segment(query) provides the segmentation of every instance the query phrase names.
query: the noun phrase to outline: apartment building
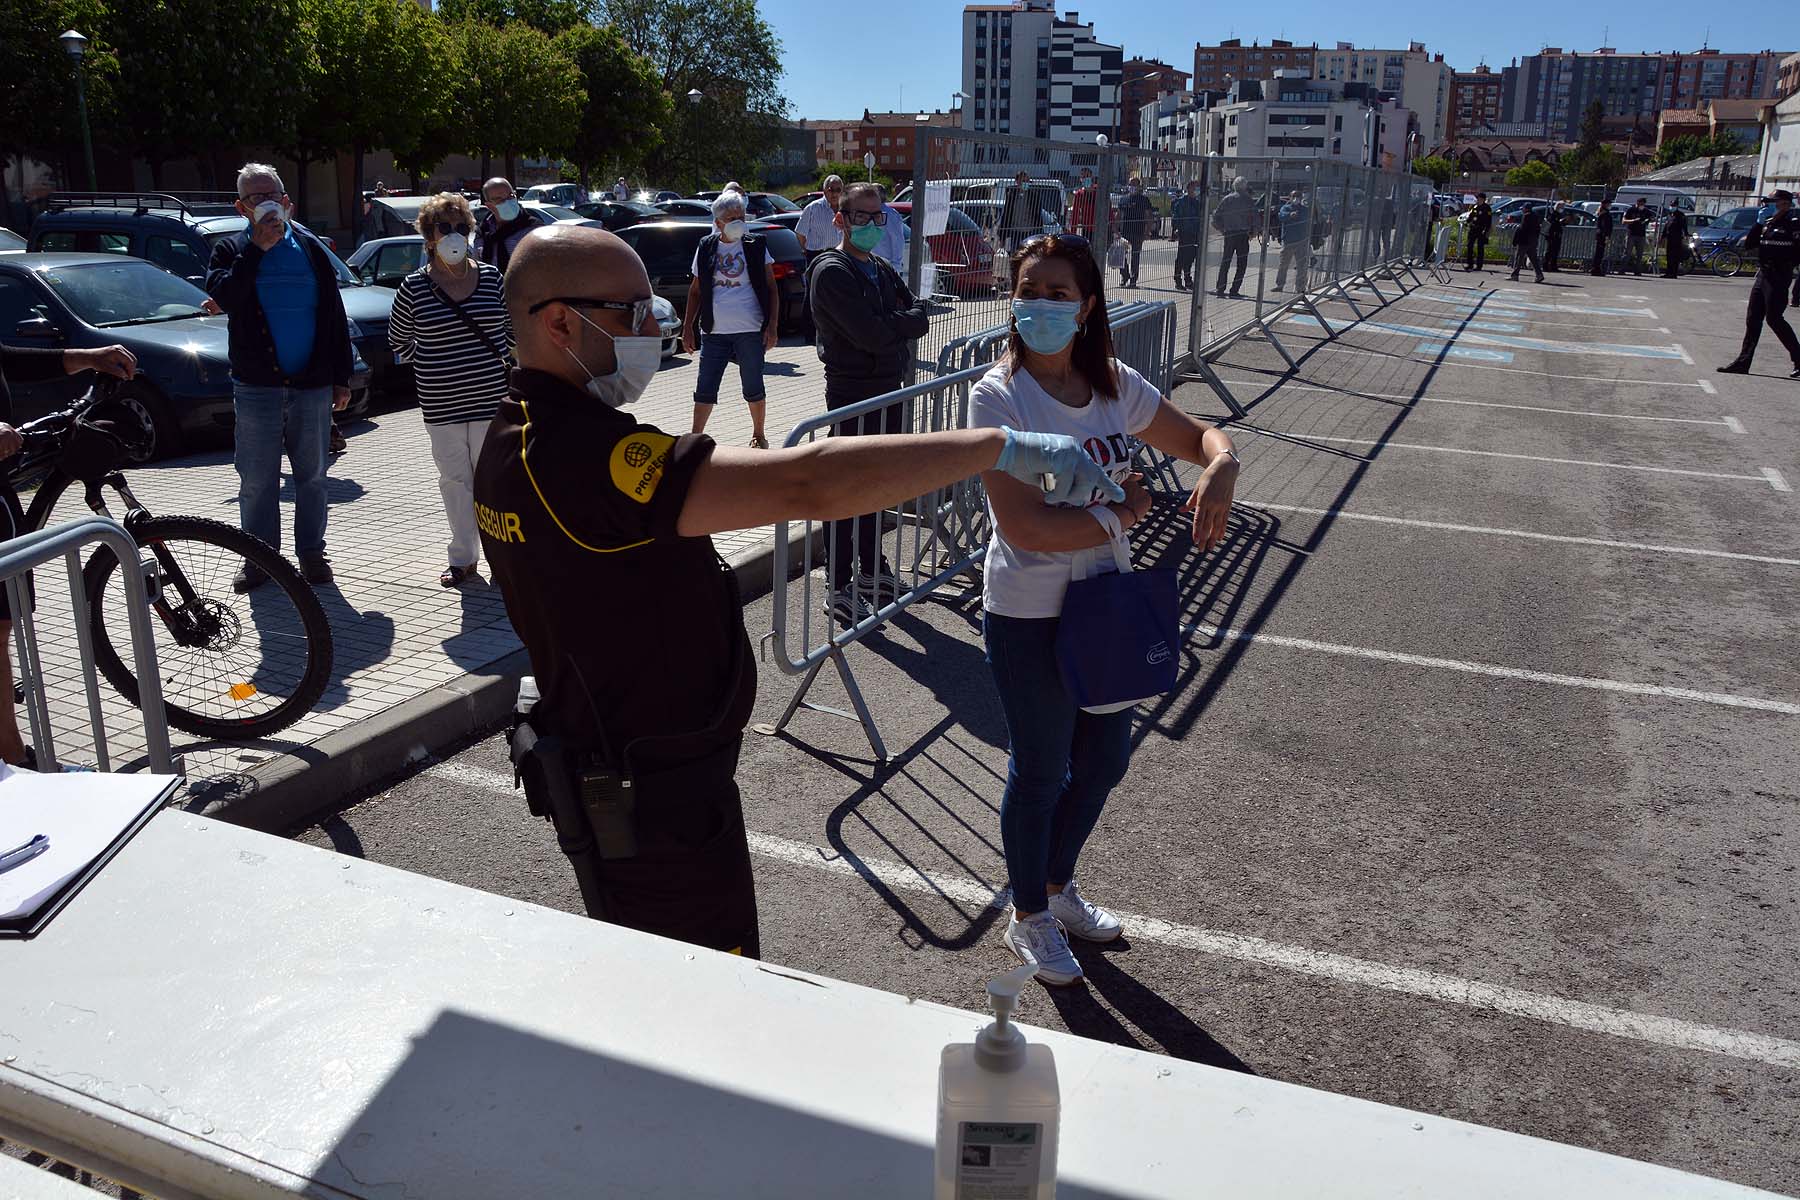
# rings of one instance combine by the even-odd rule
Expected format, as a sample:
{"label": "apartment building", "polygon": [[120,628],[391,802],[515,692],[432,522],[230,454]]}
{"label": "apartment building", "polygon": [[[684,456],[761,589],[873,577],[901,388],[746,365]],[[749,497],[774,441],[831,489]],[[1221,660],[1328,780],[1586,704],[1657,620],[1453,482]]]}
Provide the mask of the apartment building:
{"label": "apartment building", "polygon": [[1082,23],[1076,11],[1058,17],[1052,0],[1022,0],[1010,5],[969,5],[963,12],[962,92],[969,98],[961,107],[963,128],[1041,138],[1090,142],[1099,134],[1114,135],[1119,127],[1123,57],[1122,48],[1097,41],[1092,23]]}
{"label": "apartment building", "polygon": [[1249,78],[1269,78],[1277,71],[1299,70],[1312,71],[1317,45],[1297,46],[1291,41],[1276,39],[1265,45],[1255,41],[1246,46],[1238,39],[1229,39],[1213,45],[1195,45],[1193,91],[1225,91],[1237,80]]}
{"label": "apartment building", "polygon": [[1553,48],[1522,58],[1502,70],[1502,106],[1506,121],[1543,123],[1554,140],[1576,141],[1584,112],[1597,99],[1606,118],[1653,128],[1661,109],[1700,109],[1710,100],[1771,100],[1777,97],[1783,52],[1727,53],[1709,49],[1691,53],[1622,53],[1605,46],[1589,54]]}
{"label": "apartment building", "polygon": [[1131,58],[1122,63],[1120,130],[1112,139],[1142,146],[1150,144],[1141,140],[1139,115],[1144,107],[1166,94],[1184,92],[1187,88],[1189,73],[1155,59]]}
{"label": "apartment building", "polygon": [[1503,109],[1503,78],[1484,64],[1472,71],[1454,73],[1451,87],[1447,135],[1449,141],[1454,142],[1474,135],[1477,130],[1489,128],[1501,122]]}
{"label": "apartment building", "polygon": [[1423,43],[1413,42],[1404,50],[1360,49],[1347,42],[1339,42],[1334,49],[1315,51],[1312,75],[1321,80],[1365,83],[1386,94],[1417,115],[1422,138],[1432,144],[1443,141],[1449,127],[1451,92],[1455,73],[1445,62],[1442,54],[1431,56]]}

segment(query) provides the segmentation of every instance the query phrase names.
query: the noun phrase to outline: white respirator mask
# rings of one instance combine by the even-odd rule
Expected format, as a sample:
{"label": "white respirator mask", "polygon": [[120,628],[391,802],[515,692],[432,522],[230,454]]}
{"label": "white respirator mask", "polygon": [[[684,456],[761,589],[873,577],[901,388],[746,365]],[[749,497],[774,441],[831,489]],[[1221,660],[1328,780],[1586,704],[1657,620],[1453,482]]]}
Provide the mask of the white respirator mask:
{"label": "white respirator mask", "polygon": [[468,258],[469,246],[467,238],[461,233],[452,233],[443,237],[436,243],[435,252],[439,259],[449,266],[459,266]]}
{"label": "white respirator mask", "polygon": [[657,336],[625,336],[613,335],[590,320],[577,309],[576,314],[584,323],[612,340],[617,365],[614,372],[603,376],[595,376],[572,350],[566,350],[589,377],[585,389],[590,395],[613,408],[623,408],[641,397],[660,368],[662,339]]}
{"label": "white respirator mask", "polygon": [[721,235],[726,242],[738,242],[744,237],[746,230],[746,222],[741,219],[728,221],[722,228]]}
{"label": "white respirator mask", "polygon": [[280,200],[270,199],[259,203],[253,211],[252,220],[253,224],[259,224],[270,215],[276,215],[285,226],[287,219],[286,207]]}

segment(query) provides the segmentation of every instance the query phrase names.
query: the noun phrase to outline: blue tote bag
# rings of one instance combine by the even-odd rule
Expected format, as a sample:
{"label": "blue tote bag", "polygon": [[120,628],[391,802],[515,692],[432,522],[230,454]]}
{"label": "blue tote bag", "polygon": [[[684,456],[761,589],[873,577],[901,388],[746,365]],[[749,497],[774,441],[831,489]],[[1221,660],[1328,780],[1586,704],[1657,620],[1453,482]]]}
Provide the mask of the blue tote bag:
{"label": "blue tote bag", "polygon": [[[1175,571],[1164,569],[1134,571],[1118,518],[1108,509],[1089,510],[1113,534],[1110,544],[1117,572],[1073,578],[1066,592],[1057,633],[1056,652],[1064,684],[1084,712],[1114,713],[1172,690],[1176,686],[1180,634]],[[1084,557],[1077,555],[1077,571]]]}

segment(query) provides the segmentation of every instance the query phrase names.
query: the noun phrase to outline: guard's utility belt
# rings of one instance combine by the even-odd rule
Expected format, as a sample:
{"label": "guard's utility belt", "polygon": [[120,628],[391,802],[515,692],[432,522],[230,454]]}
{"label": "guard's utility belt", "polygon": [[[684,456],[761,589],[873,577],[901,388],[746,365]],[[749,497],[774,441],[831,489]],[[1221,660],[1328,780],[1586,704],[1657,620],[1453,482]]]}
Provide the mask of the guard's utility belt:
{"label": "guard's utility belt", "polygon": [[509,734],[510,755],[515,769],[515,786],[523,785],[530,813],[554,822],[564,854],[594,853],[606,860],[637,858],[641,839],[662,843],[700,842],[709,836],[718,819],[711,802],[721,781],[730,781],[736,767],[736,740],[696,735],[693,754],[669,766],[635,773],[613,762],[593,747],[536,731],[529,717],[516,715]]}

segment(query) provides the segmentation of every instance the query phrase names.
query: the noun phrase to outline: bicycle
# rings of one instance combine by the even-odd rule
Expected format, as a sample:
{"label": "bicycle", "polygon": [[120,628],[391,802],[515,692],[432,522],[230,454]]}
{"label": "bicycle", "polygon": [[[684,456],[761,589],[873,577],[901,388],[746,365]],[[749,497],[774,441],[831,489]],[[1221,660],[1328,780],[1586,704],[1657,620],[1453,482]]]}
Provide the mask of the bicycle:
{"label": "bicycle", "polygon": [[1690,245],[1691,264],[1695,267],[1709,266],[1718,276],[1731,277],[1738,275],[1743,269],[1745,260],[1741,251],[1734,246],[1723,242],[1711,242],[1704,252]]}
{"label": "bicycle", "polygon": [[[328,682],[333,656],[332,636],[323,606],[295,567],[273,547],[231,525],[195,516],[153,516],[131,490],[120,469],[140,455],[145,438],[130,436],[143,425],[118,398],[121,381],[106,376],[65,409],[17,427],[24,446],[0,468],[20,492],[36,484],[21,532],[40,531],[69,487],[82,483],[86,505],[96,514],[111,517],[104,492],[110,489],[124,506],[123,527],[154,558],[155,572],[145,570],[167,721],[177,729],[208,739],[241,740],[265,737],[293,724],[314,707]],[[129,622],[117,555],[103,546],[84,564],[83,577],[95,663],[111,685],[134,706],[139,703],[138,682],[126,656],[121,658],[110,630],[118,629],[129,648]],[[261,570],[269,581],[244,595],[235,594],[231,580],[242,563]]]}

